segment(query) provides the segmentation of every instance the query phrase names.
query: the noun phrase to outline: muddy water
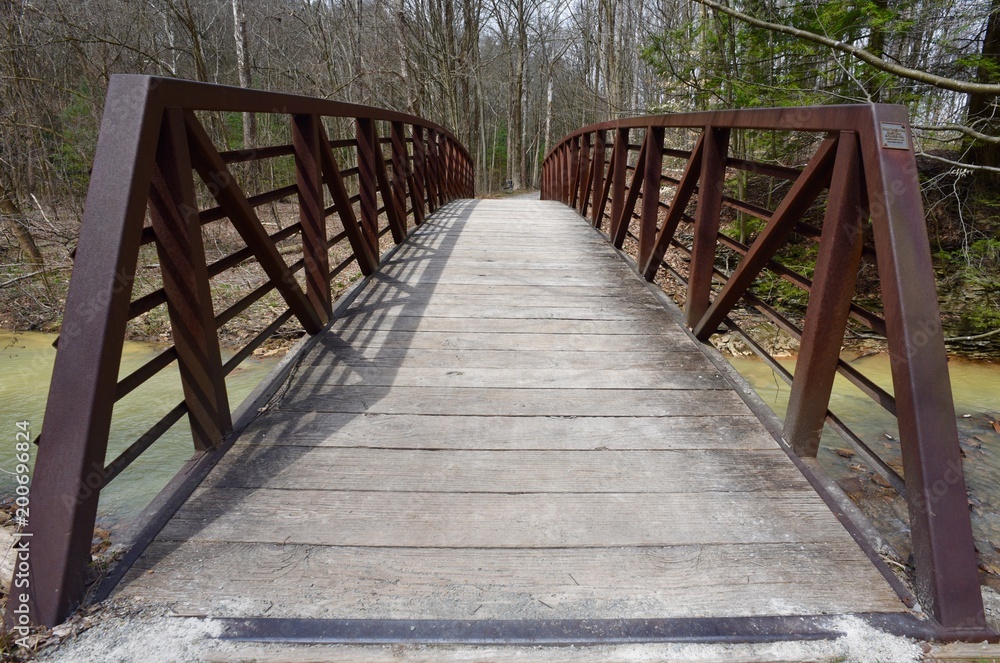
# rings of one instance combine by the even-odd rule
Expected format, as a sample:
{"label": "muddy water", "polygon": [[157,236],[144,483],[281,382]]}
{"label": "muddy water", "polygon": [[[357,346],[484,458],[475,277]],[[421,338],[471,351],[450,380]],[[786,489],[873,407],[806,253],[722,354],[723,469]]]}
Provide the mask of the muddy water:
{"label": "muddy water", "polygon": [[[10,496],[13,492],[14,445],[18,422],[29,421],[32,440],[41,429],[48,386],[55,356],[54,335],[37,333],[10,334],[0,331],[0,496]],[[193,453],[190,430],[185,416],[134,463],[113,481],[102,494],[99,510],[101,523],[108,525],[131,518],[145,506]],[[112,460],[183,398],[175,363],[116,404],[107,459]],[[231,408],[235,408],[267,374],[276,360],[249,358],[226,380]],[[125,345],[120,376],[127,375],[164,349],[162,345],[130,342]]]}
{"label": "muddy water", "polygon": [[[982,363],[952,358],[948,363],[972,508],[973,527],[983,562],[1000,570],[1000,437],[991,423],[1000,417],[1000,365]],[[909,550],[905,504],[893,491],[878,484],[872,471],[855,458],[846,458],[848,445],[827,426],[822,439],[819,461],[829,474],[852,496],[886,536],[903,552]],[[894,419],[839,375],[835,383],[830,409],[844,420],[879,455],[902,474],[898,432]],[[759,359],[731,358],[733,364],[779,417],[784,417],[790,388]],[[888,355],[881,354],[851,360],[854,366],[890,393],[892,386]],[[794,369],[794,359],[779,360],[789,371]]]}

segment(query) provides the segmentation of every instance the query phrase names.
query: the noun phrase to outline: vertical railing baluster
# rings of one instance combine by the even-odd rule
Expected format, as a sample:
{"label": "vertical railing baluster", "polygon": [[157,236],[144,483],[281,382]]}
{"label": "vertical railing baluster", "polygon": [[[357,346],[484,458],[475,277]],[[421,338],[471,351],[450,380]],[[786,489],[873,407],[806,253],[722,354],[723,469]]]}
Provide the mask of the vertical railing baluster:
{"label": "vertical railing baluster", "polygon": [[324,205],[322,169],[320,159],[319,130],[320,118],[315,115],[293,115],[292,120],[292,132],[299,202],[299,207],[306,280],[306,295],[323,323],[327,321],[332,310],[331,295],[329,284],[329,263],[327,245],[326,219]]}
{"label": "vertical railing baluster", "polygon": [[430,212],[430,197],[426,181],[426,148],[423,129],[420,125],[414,124],[411,129],[413,160],[413,170],[414,184],[413,191],[416,196],[413,203],[415,216],[418,224],[424,223],[425,211]]}
{"label": "vertical railing baluster", "polygon": [[399,244],[406,238],[406,231],[405,208],[401,211],[398,210],[392,188],[387,175],[385,155],[376,125],[373,121],[371,125],[372,143],[374,151],[374,159],[373,163],[376,180],[382,203],[394,243]]}
{"label": "vertical railing baluster", "polygon": [[596,227],[600,227],[606,201],[603,198],[605,187],[606,132],[602,130],[595,132],[593,164],[592,168],[593,174],[592,183],[593,196],[591,208],[591,222]]}
{"label": "vertical railing baluster", "polygon": [[404,235],[408,233],[408,216],[406,211],[407,191],[408,184],[412,181],[409,158],[407,151],[403,122],[395,121],[391,123],[392,157],[392,168],[393,172],[392,185],[392,202],[395,207],[397,215],[402,221]]}
{"label": "vertical railing baluster", "polygon": [[429,206],[431,213],[443,204],[439,187],[438,168],[437,137],[437,132],[433,129],[428,129],[426,145],[427,183]]}
{"label": "vertical railing baluster", "polygon": [[581,156],[580,149],[580,140],[578,136],[569,141],[569,198],[568,205],[576,209],[579,192],[579,181]]}
{"label": "vertical railing baluster", "polygon": [[204,250],[183,113],[179,108],[165,109],[150,191],[151,223],[154,231],[175,350],[195,448],[200,451],[212,448],[233,428],[231,419]]}
{"label": "vertical railing baluster", "polygon": [[585,217],[588,204],[588,199],[592,160],[591,155],[591,140],[589,132],[581,135],[580,161],[579,168],[579,189],[577,210],[581,216]]}
{"label": "vertical railing baluster", "polygon": [[718,237],[724,180],[730,132],[727,128],[705,127],[704,139],[692,251],[685,308],[686,321],[689,327],[695,327],[710,305],[711,285]]}
{"label": "vertical railing baluster", "polygon": [[375,169],[376,148],[373,120],[366,118],[356,118],[357,159],[361,220],[363,235],[370,248],[377,264],[380,258],[378,219],[378,208],[376,194],[377,189]]}
{"label": "vertical railing baluster", "polygon": [[646,148],[642,190],[643,194],[640,216],[639,234],[638,265],[645,265],[653,249],[656,239],[657,223],[659,214],[660,190],[662,172],[664,132],[663,127],[647,127],[645,136]]}
{"label": "vertical railing baluster", "polygon": [[826,210],[795,371],[784,424],[784,437],[799,457],[816,457],[832,390],[863,248],[861,171],[855,132],[840,132]]}
{"label": "vertical railing baluster", "polygon": [[[615,139],[612,157],[614,164],[613,179],[611,189],[611,224],[615,224],[617,219],[621,218],[625,204],[626,181],[629,149],[629,128],[620,128],[615,131]],[[614,230],[609,227],[609,231]]]}

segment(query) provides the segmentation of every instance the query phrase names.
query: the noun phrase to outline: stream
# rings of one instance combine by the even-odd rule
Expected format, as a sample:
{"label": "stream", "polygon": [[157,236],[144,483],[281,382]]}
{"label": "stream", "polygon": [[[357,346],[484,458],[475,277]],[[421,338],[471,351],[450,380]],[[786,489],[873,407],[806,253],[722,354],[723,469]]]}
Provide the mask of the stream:
{"label": "stream", "polygon": [[[17,422],[29,421],[32,440],[40,431],[56,350],[51,346],[57,335],[35,332],[12,334],[0,331],[0,435],[4,441],[0,451],[0,497],[12,497],[15,485],[11,472],[14,467],[14,445]],[[106,528],[131,519],[143,509],[194,453],[186,415],[158,440],[102,492],[99,507],[99,524]],[[116,457],[150,427],[183,399],[177,366],[176,361],[116,404],[107,454],[108,461]],[[277,358],[259,359],[250,357],[226,379],[231,410],[236,408],[277,362]],[[119,378],[127,375],[164,349],[162,344],[125,342]],[[223,361],[233,354],[223,350]]]}

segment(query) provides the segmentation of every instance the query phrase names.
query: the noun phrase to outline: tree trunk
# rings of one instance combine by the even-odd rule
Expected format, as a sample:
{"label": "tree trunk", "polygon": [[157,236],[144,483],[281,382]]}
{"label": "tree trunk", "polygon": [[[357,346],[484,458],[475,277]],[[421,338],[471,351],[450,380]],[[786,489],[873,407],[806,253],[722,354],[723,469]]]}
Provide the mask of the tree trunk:
{"label": "tree trunk", "polygon": [[[997,98],[995,95],[981,94],[969,94],[967,109],[967,124],[981,133],[996,135],[1000,132],[1000,122],[995,118]],[[997,63],[1000,59],[1000,0],[992,0],[981,53],[984,61],[989,60]],[[1000,168],[1000,144],[973,141],[969,147],[967,157],[970,163]],[[995,191],[1000,179],[996,173],[977,171],[975,175],[975,188],[981,192]],[[977,69],[977,83],[995,83],[989,65],[984,62]]]}
{"label": "tree trunk", "polygon": [[26,223],[22,223],[24,218],[11,193],[0,182],[0,218],[7,227],[11,229],[25,257],[26,262],[32,266],[40,268],[44,263],[43,257]]}
{"label": "tree trunk", "polygon": [[[250,56],[248,52],[247,21],[243,7],[242,0],[231,0],[234,19],[234,33],[236,49],[237,67],[240,88],[249,88],[251,84]],[[251,112],[243,112],[243,137],[244,149],[250,149],[257,144],[256,114]]]}

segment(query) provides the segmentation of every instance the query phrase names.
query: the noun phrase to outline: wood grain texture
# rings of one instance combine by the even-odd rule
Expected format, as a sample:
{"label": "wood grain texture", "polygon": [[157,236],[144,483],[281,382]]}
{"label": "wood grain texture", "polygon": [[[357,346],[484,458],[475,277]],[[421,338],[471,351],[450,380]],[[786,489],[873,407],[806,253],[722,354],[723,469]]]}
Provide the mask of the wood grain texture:
{"label": "wood grain texture", "polygon": [[[859,560],[848,544],[697,545],[664,547],[534,550],[369,548],[185,541],[182,545],[158,541],[126,580],[125,593],[152,601],[175,603],[179,609],[220,616],[242,616],[250,605],[272,617],[287,616],[318,618],[425,618],[431,614],[443,619],[620,618],[809,614],[863,609],[871,612],[893,611],[899,602],[887,589],[857,599],[842,584],[830,583],[826,565],[835,566],[863,583],[881,581],[867,560]],[[205,588],[191,595],[184,590],[192,586]]]}
{"label": "wood grain texture", "polygon": [[422,449],[474,449],[593,450],[728,449],[733,450],[776,449],[774,440],[751,414],[698,417],[687,416],[662,418],[642,417],[498,417],[411,415],[390,415],[286,412],[276,411],[259,420],[240,437],[237,445],[352,447]]}
{"label": "wood grain texture", "polygon": [[724,389],[729,385],[711,366],[697,367],[697,371],[681,372],[657,370],[490,368],[412,367],[372,367],[335,364],[319,370],[304,371],[293,390],[301,386],[320,384],[343,386],[406,387],[432,388],[437,387],[472,388],[541,389]]}
{"label": "wood grain texture", "polygon": [[202,486],[217,488],[410,492],[484,493],[644,493],[769,492],[809,488],[801,474],[787,462],[781,449],[751,451],[705,450],[648,451],[422,450],[279,447],[265,447],[257,445],[229,454]]}
{"label": "wood grain texture", "polygon": [[336,365],[397,368],[419,367],[423,368],[440,367],[455,370],[482,368],[495,368],[597,370],[646,370],[715,372],[714,368],[700,352],[687,346],[671,346],[660,349],[643,351],[582,351],[569,349],[557,350],[531,350],[511,348],[493,350],[462,348],[441,349],[369,346],[359,342],[357,346],[341,343],[339,339],[324,339],[303,359],[301,374],[308,375],[311,370],[321,370]]}
{"label": "wood grain texture", "polygon": [[199,488],[162,531],[159,539],[382,547],[537,548],[648,546],[735,543],[810,543],[843,541],[846,534],[821,500],[804,500],[805,489],[769,492],[621,493],[585,494],[548,493],[526,494],[494,493],[391,493],[379,491],[285,490],[222,488]]}
{"label": "wood grain texture", "polygon": [[664,417],[684,415],[708,416],[721,412],[741,414],[750,410],[732,390],[694,390],[684,389],[642,390],[570,388],[558,389],[499,389],[481,388],[340,386],[332,384],[295,384],[290,388],[281,404],[282,409],[312,412],[332,412],[386,414],[418,414],[496,416],[541,416]]}
{"label": "wood grain texture", "polygon": [[604,240],[574,212],[557,203],[513,200],[456,202],[439,209],[384,264],[346,311],[299,361],[292,377],[167,525],[118,589],[118,595],[173,606],[180,614],[332,618],[509,619],[678,617],[897,611],[903,604],[723,376]]}

